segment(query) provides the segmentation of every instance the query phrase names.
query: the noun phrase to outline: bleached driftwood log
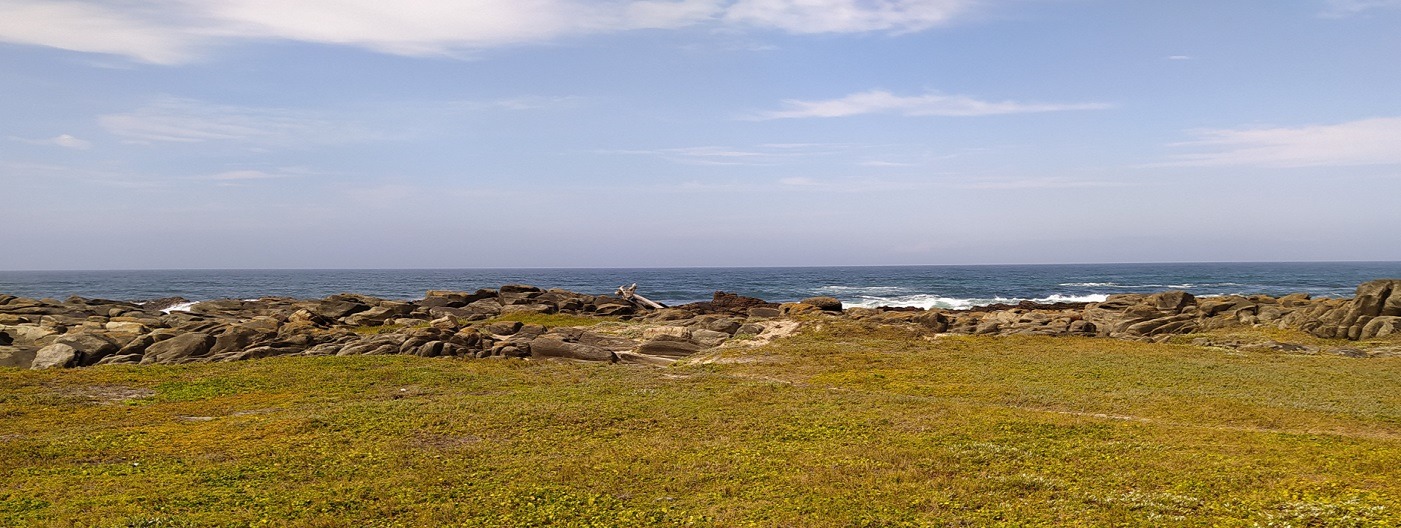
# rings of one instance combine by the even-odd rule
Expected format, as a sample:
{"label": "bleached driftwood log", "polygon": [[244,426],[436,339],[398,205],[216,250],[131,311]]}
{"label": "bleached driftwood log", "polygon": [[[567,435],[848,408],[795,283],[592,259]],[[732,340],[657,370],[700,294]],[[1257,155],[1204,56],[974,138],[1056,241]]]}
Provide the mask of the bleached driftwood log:
{"label": "bleached driftwood log", "polygon": [[662,309],[667,307],[663,304],[653,301],[635,293],[638,284],[634,283],[633,284],[619,288],[616,293],[626,300],[636,305],[651,309]]}

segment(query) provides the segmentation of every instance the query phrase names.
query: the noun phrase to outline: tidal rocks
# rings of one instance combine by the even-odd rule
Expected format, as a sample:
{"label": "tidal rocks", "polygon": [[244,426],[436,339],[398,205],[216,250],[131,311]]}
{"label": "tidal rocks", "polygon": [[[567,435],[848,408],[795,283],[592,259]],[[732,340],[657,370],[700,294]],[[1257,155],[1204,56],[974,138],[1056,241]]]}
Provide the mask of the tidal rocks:
{"label": "tidal rocks", "polygon": [[[801,323],[845,319],[881,325],[907,325],[921,332],[990,335],[1092,336],[1161,341],[1171,336],[1239,325],[1264,325],[1301,330],[1320,337],[1365,340],[1401,335],[1401,279],[1364,282],[1353,299],[1315,299],[1305,294],[1203,297],[1181,291],[1116,295],[1098,303],[1019,304],[963,310],[900,308],[845,308],[836,298],[816,297],[782,305],[720,291],[710,301],[660,309],[631,304],[621,297],[583,294],[518,285],[472,291],[432,290],[421,301],[394,301],[347,293],[309,300],[270,297],[254,300],[213,300],[195,304],[187,311],[160,312],[151,305],[96,299],[29,299],[0,295],[0,366],[43,368],[81,367],[97,364],[164,363],[241,360],[284,355],[408,354],[427,357],[556,359],[663,364],[727,345],[736,336],[760,335],[769,327],[792,327]],[[528,320],[555,313],[630,321],[636,325],[590,328],[559,327],[488,318],[518,314]],[[1374,355],[1377,344],[1368,344],[1363,355]]]}

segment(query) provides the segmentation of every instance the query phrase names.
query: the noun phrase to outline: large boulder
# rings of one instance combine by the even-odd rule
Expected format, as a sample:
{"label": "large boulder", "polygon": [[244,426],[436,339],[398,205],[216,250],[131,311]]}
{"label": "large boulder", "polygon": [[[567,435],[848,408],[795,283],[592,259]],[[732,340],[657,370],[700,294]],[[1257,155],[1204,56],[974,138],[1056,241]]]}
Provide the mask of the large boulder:
{"label": "large boulder", "polygon": [[146,348],[141,363],[145,364],[156,363],[175,363],[207,356],[216,341],[215,337],[206,333],[192,332],[177,335],[169,339],[152,344]]}
{"label": "large boulder", "polygon": [[77,366],[82,354],[71,345],[60,343],[54,343],[39,349],[31,362],[30,369],[67,368]]}
{"label": "large boulder", "polygon": [[1360,339],[1368,339],[1384,337],[1395,335],[1401,335],[1401,316],[1380,316],[1371,319],[1361,330],[1358,337]]}
{"label": "large boulder", "polygon": [[839,312],[843,311],[843,305],[841,301],[833,297],[827,296],[818,296],[803,299],[799,302],[803,304],[814,306],[824,311]]}
{"label": "large boulder", "polygon": [[64,344],[72,347],[80,353],[75,366],[89,366],[95,364],[105,357],[118,351],[121,347],[108,338],[93,333],[77,333],[62,336],[56,340],[54,344]]}

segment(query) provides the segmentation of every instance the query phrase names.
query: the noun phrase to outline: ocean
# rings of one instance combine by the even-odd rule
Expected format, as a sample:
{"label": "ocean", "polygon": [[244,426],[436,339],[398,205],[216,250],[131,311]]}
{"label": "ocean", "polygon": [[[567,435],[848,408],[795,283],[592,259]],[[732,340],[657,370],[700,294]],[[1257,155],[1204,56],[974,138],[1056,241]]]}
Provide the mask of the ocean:
{"label": "ocean", "polygon": [[516,282],[593,294],[611,293],[622,285],[637,283],[639,294],[670,305],[709,299],[717,289],[781,303],[819,295],[836,297],[849,306],[904,306],[962,308],[993,303],[1076,301],[1097,301],[1116,293],[1144,293],[1180,288],[1199,296],[1263,293],[1276,296],[1301,291],[1319,297],[1351,297],[1358,283],[1381,278],[1401,278],[1401,262],[1310,262],[1306,263],[1206,263],[840,267],[538,269],[279,270],[0,271],[0,293],[37,298],[64,298],[71,295],[118,300],[142,300],[178,296],[193,300],[279,296],[316,299],[345,291],[392,299],[420,299],[429,289],[472,290]]}

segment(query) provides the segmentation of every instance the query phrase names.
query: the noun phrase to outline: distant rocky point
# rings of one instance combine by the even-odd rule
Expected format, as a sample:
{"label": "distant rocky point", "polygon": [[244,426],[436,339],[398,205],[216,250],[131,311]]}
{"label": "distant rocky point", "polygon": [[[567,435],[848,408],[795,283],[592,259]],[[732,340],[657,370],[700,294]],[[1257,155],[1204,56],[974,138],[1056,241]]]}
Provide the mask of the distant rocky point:
{"label": "distant rocky point", "polygon": [[[1259,325],[1304,331],[1316,337],[1355,341],[1401,335],[1401,278],[1362,283],[1352,299],[1313,299],[1309,295],[1196,297],[1184,291],[1114,295],[1103,302],[1000,305],[964,310],[900,308],[844,308],[837,298],[817,297],[781,304],[717,291],[711,301],[661,308],[623,288],[618,295],[594,295],[515,284],[470,292],[430,290],[422,301],[402,302],[346,293],[316,300],[273,297],[251,300],[216,300],[193,303],[175,297],[142,303],[74,297],[64,300],[23,298],[0,294],[0,366],[38,369],[100,365],[229,361],[287,355],[409,354],[428,357],[499,358],[554,358],[591,361],[665,364],[733,342],[760,342],[797,326],[792,322],[832,317],[878,324],[906,325],[924,332],[987,335],[1092,336],[1161,341],[1173,336],[1230,327]],[[554,327],[509,320],[520,314],[561,314],[637,323],[575,326],[568,318],[534,319],[562,322]],[[1349,347],[1333,347],[1342,355],[1369,355]],[[1276,344],[1281,351],[1297,345]],[[165,310],[188,305],[188,310]]]}

